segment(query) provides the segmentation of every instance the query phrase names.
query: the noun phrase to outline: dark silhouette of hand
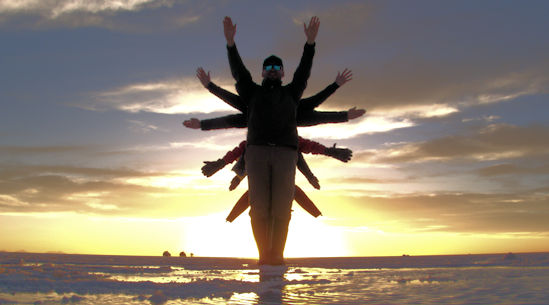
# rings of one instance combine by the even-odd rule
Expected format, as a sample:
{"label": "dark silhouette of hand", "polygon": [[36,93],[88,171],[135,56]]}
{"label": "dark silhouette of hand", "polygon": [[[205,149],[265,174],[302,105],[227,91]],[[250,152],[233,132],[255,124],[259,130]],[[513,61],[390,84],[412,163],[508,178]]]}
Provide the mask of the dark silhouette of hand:
{"label": "dark silhouette of hand", "polygon": [[200,129],[201,125],[200,120],[199,120],[195,118],[191,118],[190,120],[185,120],[183,123],[184,126],[188,128],[196,129]]}
{"label": "dark silhouette of hand", "polygon": [[238,175],[235,175],[235,176],[231,181],[229,188],[230,191],[234,190],[240,183],[243,179],[244,178]]}
{"label": "dark silhouette of hand", "polygon": [[320,189],[320,186],[318,178],[316,176],[312,175],[311,177],[307,176],[307,178],[310,184],[316,189]]}
{"label": "dark silhouette of hand", "polygon": [[348,110],[348,120],[351,120],[359,117],[365,114],[366,112],[366,110],[364,109],[356,109],[356,107],[354,107]]}
{"label": "dark silhouette of hand", "polygon": [[310,44],[314,44],[318,32],[320,21],[319,23],[319,19],[317,16],[313,16],[310,21],[308,27],[304,22],[303,27],[304,25],[304,31],[307,39],[307,43]]}
{"label": "dark silhouette of hand", "polygon": [[210,71],[209,71],[206,73],[201,66],[197,70],[196,76],[200,81],[202,85],[206,88],[207,88],[208,84],[211,82]]}
{"label": "dark silhouette of hand", "polygon": [[211,176],[221,169],[226,165],[225,161],[223,159],[219,159],[215,161],[204,161],[205,165],[201,169],[203,174],[207,177]]}
{"label": "dark silhouette of hand", "polygon": [[347,162],[351,159],[352,155],[352,151],[350,149],[344,148],[336,148],[336,144],[334,143],[335,144],[331,147],[326,148],[325,153],[327,155],[339,160],[343,162]]}
{"label": "dark silhouette of hand", "polygon": [[341,87],[342,85],[351,80],[352,80],[352,71],[346,68],[342,71],[344,72],[338,72],[335,82],[337,83],[337,85]]}
{"label": "dark silhouette of hand", "polygon": [[224,30],[224,34],[227,42],[227,45],[230,47],[234,45],[234,39],[236,32],[236,24],[233,24],[232,20],[230,17],[226,16],[223,21]]}

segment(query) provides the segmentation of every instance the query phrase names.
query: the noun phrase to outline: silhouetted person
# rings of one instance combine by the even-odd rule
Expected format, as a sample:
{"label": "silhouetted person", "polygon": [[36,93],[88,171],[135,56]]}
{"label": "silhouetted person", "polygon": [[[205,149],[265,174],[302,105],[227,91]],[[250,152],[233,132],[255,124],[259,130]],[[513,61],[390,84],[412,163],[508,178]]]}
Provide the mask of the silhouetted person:
{"label": "silhouetted person", "polygon": [[228,16],[223,22],[231,72],[236,81],[236,88],[246,110],[248,120],[247,146],[245,155],[248,178],[252,230],[259,252],[259,264],[284,264],[283,253],[287,236],[294,191],[298,141],[296,118],[297,106],[308,80],[314,54],[315,41],[319,26],[318,17],[311,18],[308,26],[304,24],[304,29],[307,39],[302,57],[292,80],[288,85],[282,86],[281,78],[285,75],[282,60],[273,55],[264,60],[262,73],[263,81],[261,85],[254,83],[250,73],[243,64],[234,42],[236,27]]}

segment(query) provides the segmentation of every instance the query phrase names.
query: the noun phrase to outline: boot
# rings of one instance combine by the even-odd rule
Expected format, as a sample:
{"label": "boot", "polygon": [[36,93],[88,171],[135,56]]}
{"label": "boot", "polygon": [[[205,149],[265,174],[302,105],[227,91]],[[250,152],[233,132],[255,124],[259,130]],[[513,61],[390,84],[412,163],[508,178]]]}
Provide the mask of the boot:
{"label": "boot", "polygon": [[287,237],[289,223],[289,219],[285,220],[279,219],[274,219],[272,229],[273,227],[272,238],[272,247],[271,247],[269,264],[274,265],[284,265],[284,259],[283,254]]}
{"label": "boot", "polygon": [[255,239],[259,254],[259,259],[258,264],[261,265],[268,263],[269,259],[269,251],[270,247],[269,234],[269,223],[268,219],[264,218],[258,218],[252,217],[251,222],[253,234]]}

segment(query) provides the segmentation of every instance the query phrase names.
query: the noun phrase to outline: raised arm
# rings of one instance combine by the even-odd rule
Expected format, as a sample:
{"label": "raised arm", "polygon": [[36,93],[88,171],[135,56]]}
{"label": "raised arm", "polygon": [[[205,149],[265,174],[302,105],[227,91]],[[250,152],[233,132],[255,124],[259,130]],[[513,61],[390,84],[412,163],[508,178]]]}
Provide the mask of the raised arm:
{"label": "raised arm", "polygon": [[247,121],[245,115],[241,114],[232,114],[234,115],[229,115],[217,118],[207,119],[200,121],[201,126],[199,127],[203,130],[225,129],[228,128],[247,128]]}
{"label": "raised arm", "polygon": [[306,98],[301,99],[298,106],[298,115],[308,113],[306,112],[311,112],[317,107],[321,104],[339,88],[339,85],[335,82],[332,83],[326,87],[326,88],[314,95]]}
{"label": "raised arm", "polygon": [[346,68],[342,72],[338,72],[335,81],[323,90],[313,96],[306,98],[302,99],[298,107],[298,111],[312,111],[321,104],[332,94],[340,87],[352,79],[352,71]]}
{"label": "raised arm", "polygon": [[315,51],[315,41],[318,31],[320,22],[317,16],[311,18],[308,26],[304,25],[304,29],[307,40],[304,49],[300,62],[294,74],[292,81],[289,85],[292,89],[294,94],[294,98],[298,101],[301,97],[303,92],[306,87],[308,79],[309,78],[313,59]]}
{"label": "raised arm", "polygon": [[244,97],[243,95],[249,94],[249,90],[250,91],[253,85],[253,81],[250,73],[245,67],[239,54],[234,41],[234,37],[236,33],[236,24],[233,24],[231,18],[227,16],[223,19],[224,34],[226,39],[228,56],[231,72],[233,77],[237,83],[237,90],[240,96]]}
{"label": "raised arm", "polygon": [[213,94],[234,108],[242,112],[246,112],[246,105],[242,101],[239,96],[224,89],[223,89],[212,82],[210,76],[210,72],[206,73],[201,66],[197,70],[196,75],[204,87],[210,91]]}

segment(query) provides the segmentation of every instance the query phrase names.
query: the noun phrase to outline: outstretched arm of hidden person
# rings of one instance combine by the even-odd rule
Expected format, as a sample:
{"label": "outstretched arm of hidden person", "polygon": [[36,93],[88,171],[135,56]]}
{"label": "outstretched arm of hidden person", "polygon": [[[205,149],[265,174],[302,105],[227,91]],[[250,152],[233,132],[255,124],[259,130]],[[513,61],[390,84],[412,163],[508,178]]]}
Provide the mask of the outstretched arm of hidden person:
{"label": "outstretched arm of hidden person", "polygon": [[239,145],[232,150],[226,153],[224,157],[215,161],[204,161],[205,165],[201,169],[203,174],[208,177],[212,176],[214,174],[221,169],[226,165],[235,161],[243,152],[245,148],[246,141],[242,141]]}
{"label": "outstretched arm of hidden person", "polygon": [[327,147],[317,142],[306,139],[299,137],[299,150],[303,153],[321,154],[332,157],[339,160],[343,162],[347,162],[351,159],[352,155],[352,150],[345,148],[336,148],[335,144],[331,147]]}
{"label": "outstretched arm of hidden person", "polygon": [[236,114],[219,117],[217,118],[207,119],[200,121],[200,128],[203,130],[226,129],[227,128],[247,128],[247,120],[244,115],[240,113],[241,114]]}
{"label": "outstretched arm of hidden person", "polygon": [[247,122],[246,117],[242,114],[234,114],[221,117],[209,119],[201,120],[196,119],[198,118],[192,118],[183,122],[183,125],[188,128],[194,129],[209,130],[219,129],[234,128],[243,128],[247,127]]}
{"label": "outstretched arm of hidden person", "polygon": [[[304,209],[314,217],[322,215],[318,208],[299,186],[295,185],[295,194],[294,198],[297,203]],[[249,194],[247,190],[240,198],[234,206],[229,214],[226,219],[228,222],[232,222],[248,208],[249,204]]]}
{"label": "outstretched arm of hidden person", "polygon": [[303,127],[308,126],[314,126],[319,124],[334,123],[340,123],[347,122],[350,120],[355,119],[363,115],[367,111],[364,109],[356,109],[356,107],[351,108],[347,111],[340,111],[336,112],[328,111],[300,111],[298,106],[297,122],[297,126]]}
{"label": "outstretched arm of hidden person", "polygon": [[326,88],[313,96],[306,98],[302,99],[298,107],[298,111],[312,111],[321,104],[332,94],[340,87],[352,79],[352,71],[346,68],[342,72],[338,72],[338,73],[334,82],[326,87]]}
{"label": "outstretched arm of hidden person", "polygon": [[306,87],[312,66],[312,63],[315,51],[315,41],[318,31],[320,23],[318,17],[315,16],[311,18],[308,26],[304,25],[304,29],[307,40],[305,44],[303,53],[299,64],[294,74],[292,81],[289,85],[293,91],[294,97],[296,101],[300,99]]}
{"label": "outstretched arm of hidden person", "polygon": [[307,179],[312,186],[316,189],[320,189],[319,181],[317,177],[313,174],[304,158],[302,153],[300,152],[299,151],[298,156],[297,167],[301,172]]}
{"label": "outstretched arm of hidden person", "polygon": [[244,212],[249,206],[249,195],[247,190],[239,199],[234,206],[229,214],[226,219],[226,221],[231,222]]}
{"label": "outstretched arm of hidden person", "polygon": [[201,84],[213,94],[219,98],[232,107],[242,112],[244,112],[246,108],[242,102],[239,96],[220,87],[211,81],[210,72],[206,73],[202,67],[198,67],[196,73],[196,77],[200,80]]}
{"label": "outstretched arm of hidden person", "polygon": [[307,111],[309,112],[302,113],[298,112],[297,121],[297,126],[302,127],[309,126],[313,126],[321,124],[332,123],[342,123],[348,121],[348,111],[341,111],[337,112],[333,111]]}
{"label": "outstretched arm of hidden person", "polygon": [[294,200],[303,208],[314,217],[318,217],[318,216],[322,215],[320,211],[312,201],[299,186],[295,185],[295,189]]}
{"label": "outstretched arm of hidden person", "polygon": [[231,71],[233,77],[237,83],[237,90],[240,96],[244,98],[245,102],[246,98],[253,86],[253,81],[250,73],[245,67],[239,54],[234,41],[234,37],[236,33],[236,24],[233,23],[230,17],[226,16],[223,21],[224,33],[227,43],[227,48],[229,63]]}

